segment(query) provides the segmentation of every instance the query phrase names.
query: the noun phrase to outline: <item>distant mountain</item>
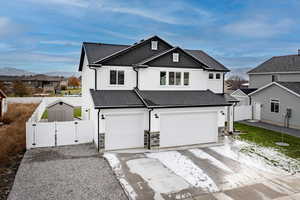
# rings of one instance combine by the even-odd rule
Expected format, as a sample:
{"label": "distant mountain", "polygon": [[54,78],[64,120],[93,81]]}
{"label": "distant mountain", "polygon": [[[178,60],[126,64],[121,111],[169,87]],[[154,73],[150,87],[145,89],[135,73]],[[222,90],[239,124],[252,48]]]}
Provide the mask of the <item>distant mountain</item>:
{"label": "distant mountain", "polygon": [[20,69],[8,67],[2,67],[4,68],[0,68],[0,75],[13,76],[31,75],[34,75],[35,73],[28,71]]}
{"label": "distant mountain", "polygon": [[[5,76],[21,76],[26,75],[26,76],[39,74],[41,73],[36,73],[20,69],[9,67],[2,67],[4,68],[0,68],[0,75]],[[42,73],[49,76],[62,76],[67,77],[74,76],[78,77],[82,74],[79,72],[75,72],[57,71],[52,71],[54,72],[50,72]]]}
{"label": "distant mountain", "polygon": [[45,75],[52,76],[60,76],[69,77],[73,76],[78,77],[82,74],[79,72],[69,72],[57,71],[53,71],[55,72],[50,72],[44,73]]}
{"label": "distant mountain", "polygon": [[239,76],[246,80],[249,80],[249,76],[248,76],[247,72],[251,70],[253,68],[232,68],[229,70],[232,70],[228,73],[227,73],[225,78],[227,79],[231,76]]}

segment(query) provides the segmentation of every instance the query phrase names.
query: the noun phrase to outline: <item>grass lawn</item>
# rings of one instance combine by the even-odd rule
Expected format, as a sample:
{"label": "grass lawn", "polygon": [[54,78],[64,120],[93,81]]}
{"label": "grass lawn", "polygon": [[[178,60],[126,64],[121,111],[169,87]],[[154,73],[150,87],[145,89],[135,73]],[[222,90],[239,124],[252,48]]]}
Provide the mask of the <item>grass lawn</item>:
{"label": "grass lawn", "polygon": [[281,133],[257,127],[245,125],[240,123],[234,123],[235,129],[239,130],[243,133],[246,133],[239,136],[242,139],[252,142],[265,147],[272,147],[278,150],[284,154],[292,158],[299,159],[300,157],[300,138],[299,138],[285,134],[284,133],[283,140],[283,142],[287,142],[290,146],[286,147],[278,146],[274,143],[282,141],[282,135]]}
{"label": "grass lawn", "polygon": [[[75,108],[74,111],[74,117],[76,118],[80,118],[81,116],[81,108]],[[42,116],[42,119],[47,119],[48,117],[48,110],[45,110]]]}
{"label": "grass lawn", "polygon": [[67,95],[65,94],[69,95],[67,94],[73,95],[82,93],[81,92],[81,88],[74,88],[76,89],[72,89],[62,90],[61,93],[63,95]]}

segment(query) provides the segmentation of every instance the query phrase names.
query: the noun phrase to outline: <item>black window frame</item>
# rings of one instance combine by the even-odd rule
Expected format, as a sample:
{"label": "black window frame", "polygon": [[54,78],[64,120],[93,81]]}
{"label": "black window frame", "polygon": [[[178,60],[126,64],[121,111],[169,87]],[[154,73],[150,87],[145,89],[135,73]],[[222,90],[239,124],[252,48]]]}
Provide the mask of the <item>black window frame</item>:
{"label": "black window frame", "polygon": [[210,80],[214,79],[214,73],[209,73],[209,78]]}
{"label": "black window frame", "polygon": [[[184,72],[183,79],[183,84],[184,86],[188,86],[190,81],[189,80],[189,76],[190,78],[189,73],[190,72]],[[186,80],[186,76],[187,74],[187,78]],[[187,83],[186,81],[187,79]]]}
{"label": "black window frame", "polygon": [[[181,76],[182,78],[181,72],[175,72],[175,84],[176,86],[180,86],[181,84]],[[179,78],[178,76],[179,74]]]}
{"label": "black window frame", "polygon": [[216,79],[219,79],[220,81],[221,77],[221,74],[220,73],[216,73],[216,77],[215,75]]}
{"label": "black window frame", "polygon": [[[169,72],[168,74],[169,82],[168,80],[169,84],[170,85],[175,85],[175,72]],[[172,78],[171,76],[172,73]],[[171,82],[171,80],[172,80],[172,81]]]}
{"label": "black window frame", "polygon": [[[110,79],[109,81],[110,85],[124,85],[125,83],[125,71],[123,70],[110,70]],[[113,82],[112,75],[114,72],[115,79]]]}
{"label": "black window frame", "polygon": [[[160,71],[160,85],[162,86],[167,85],[167,72],[165,71]],[[164,85],[163,82],[163,78],[164,80]],[[161,75],[164,74],[164,76]]]}

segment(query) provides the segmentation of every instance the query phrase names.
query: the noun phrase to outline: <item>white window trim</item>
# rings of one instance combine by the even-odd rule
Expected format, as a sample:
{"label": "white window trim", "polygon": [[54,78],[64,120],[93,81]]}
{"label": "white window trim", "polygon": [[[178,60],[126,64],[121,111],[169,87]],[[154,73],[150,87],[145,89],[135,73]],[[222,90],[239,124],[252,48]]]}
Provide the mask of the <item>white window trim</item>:
{"label": "white window trim", "polygon": [[[270,98],[270,105],[269,109],[270,107],[270,112],[276,114],[280,114],[280,109],[281,111],[280,106],[280,100],[277,98]],[[271,107],[272,101],[274,103],[278,103],[278,112],[273,112],[271,111]]]}
{"label": "white window trim", "polygon": [[151,41],[151,50],[158,50],[158,41]]}
{"label": "white window trim", "polygon": [[173,62],[179,62],[179,53],[174,53],[173,52],[172,57]]}

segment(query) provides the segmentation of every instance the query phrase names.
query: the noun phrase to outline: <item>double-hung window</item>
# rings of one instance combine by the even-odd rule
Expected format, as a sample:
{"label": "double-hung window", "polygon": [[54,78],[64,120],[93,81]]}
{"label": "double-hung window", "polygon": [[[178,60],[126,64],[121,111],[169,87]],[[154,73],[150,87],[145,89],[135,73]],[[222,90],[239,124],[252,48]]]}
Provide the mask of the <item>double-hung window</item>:
{"label": "double-hung window", "polygon": [[214,74],[213,73],[209,73],[209,79],[214,79]]}
{"label": "double-hung window", "polygon": [[280,105],[280,104],[279,100],[271,99],[271,112],[274,113],[279,113]]}
{"label": "double-hung window", "polygon": [[169,85],[175,85],[175,72],[169,72]]}
{"label": "double-hung window", "polygon": [[181,85],[181,72],[176,72],[176,85]]}
{"label": "double-hung window", "polygon": [[110,84],[113,85],[124,85],[124,81],[125,77],[124,72],[123,70],[110,70]]}

